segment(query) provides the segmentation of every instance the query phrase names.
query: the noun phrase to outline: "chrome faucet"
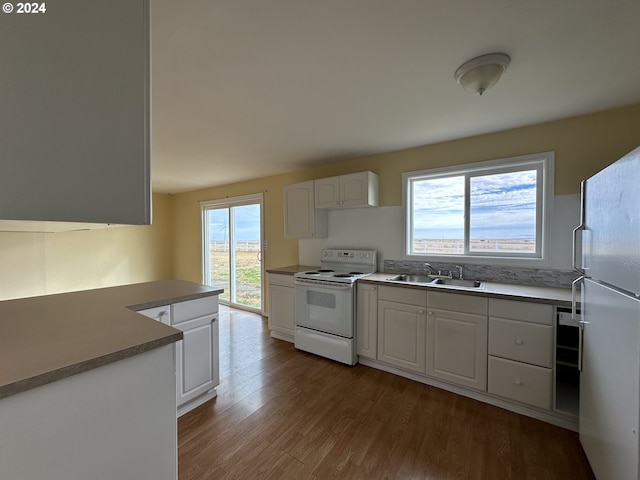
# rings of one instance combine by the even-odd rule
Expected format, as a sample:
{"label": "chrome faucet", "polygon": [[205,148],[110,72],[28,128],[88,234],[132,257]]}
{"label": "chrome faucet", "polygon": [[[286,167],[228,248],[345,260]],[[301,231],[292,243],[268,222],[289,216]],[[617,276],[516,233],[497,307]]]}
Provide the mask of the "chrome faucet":
{"label": "chrome faucet", "polygon": [[427,274],[431,273],[431,274],[435,275],[439,275],[441,273],[436,271],[430,264],[425,262],[424,265],[425,269],[427,270]]}
{"label": "chrome faucet", "polygon": [[456,267],[458,270],[458,278],[461,280],[463,280],[463,267],[460,265],[456,265]]}

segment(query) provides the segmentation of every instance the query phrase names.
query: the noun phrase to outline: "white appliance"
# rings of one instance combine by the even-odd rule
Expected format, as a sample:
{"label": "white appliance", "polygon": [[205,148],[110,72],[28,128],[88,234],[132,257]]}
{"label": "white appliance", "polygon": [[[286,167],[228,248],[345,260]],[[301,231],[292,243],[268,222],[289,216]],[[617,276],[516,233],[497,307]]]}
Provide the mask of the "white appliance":
{"label": "white appliance", "polygon": [[574,265],[583,275],[574,282],[574,316],[577,286],[581,285],[582,319],[579,323],[581,335],[580,411],[579,428],[580,440],[596,477],[600,480],[639,480],[640,381],[640,147],[582,183],[582,223],[574,232],[574,245],[579,238],[582,250],[581,265]]}
{"label": "white appliance", "polygon": [[295,303],[294,311],[295,319],[295,330],[294,343],[296,348],[344,363],[351,365],[357,364],[355,341],[355,299],[356,293],[355,284],[356,280],[376,271],[377,263],[377,251],[370,250],[324,249],[321,256],[321,268],[317,270],[301,272],[294,275]]}

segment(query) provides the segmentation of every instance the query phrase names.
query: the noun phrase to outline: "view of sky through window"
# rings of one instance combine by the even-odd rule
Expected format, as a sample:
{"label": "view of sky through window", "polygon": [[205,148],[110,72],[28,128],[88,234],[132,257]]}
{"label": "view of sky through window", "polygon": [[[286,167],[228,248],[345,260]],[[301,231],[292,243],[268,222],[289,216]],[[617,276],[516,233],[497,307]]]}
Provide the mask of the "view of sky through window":
{"label": "view of sky through window", "polygon": [[537,214],[536,210],[537,170],[530,170],[486,174],[478,173],[417,179],[412,182],[412,237],[415,251],[419,253],[463,254],[465,246],[465,178],[469,180],[469,234],[468,251],[473,253],[498,251],[504,253],[520,253],[535,252]]}

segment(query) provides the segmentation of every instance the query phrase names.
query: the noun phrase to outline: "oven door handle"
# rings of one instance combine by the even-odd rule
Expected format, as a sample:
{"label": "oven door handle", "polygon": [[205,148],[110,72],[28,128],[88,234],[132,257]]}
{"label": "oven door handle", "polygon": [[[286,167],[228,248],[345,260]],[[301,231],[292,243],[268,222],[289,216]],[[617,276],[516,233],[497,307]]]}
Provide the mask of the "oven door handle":
{"label": "oven door handle", "polygon": [[311,280],[307,281],[303,279],[294,279],[294,285],[313,288],[313,287],[320,288],[332,289],[337,290],[347,290],[352,288],[352,283],[337,283],[325,281],[321,281]]}

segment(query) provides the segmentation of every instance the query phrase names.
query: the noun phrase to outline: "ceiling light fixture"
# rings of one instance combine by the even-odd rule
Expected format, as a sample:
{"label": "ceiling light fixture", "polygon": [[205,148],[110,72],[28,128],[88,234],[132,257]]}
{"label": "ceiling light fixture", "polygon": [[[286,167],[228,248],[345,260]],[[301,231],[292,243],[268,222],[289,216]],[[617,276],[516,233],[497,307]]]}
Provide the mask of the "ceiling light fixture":
{"label": "ceiling light fixture", "polygon": [[510,57],[502,53],[492,53],[477,57],[466,62],[457,69],[454,74],[455,79],[467,92],[482,94],[497,83],[503,73],[506,69],[510,62]]}

